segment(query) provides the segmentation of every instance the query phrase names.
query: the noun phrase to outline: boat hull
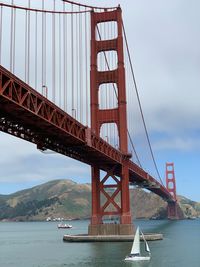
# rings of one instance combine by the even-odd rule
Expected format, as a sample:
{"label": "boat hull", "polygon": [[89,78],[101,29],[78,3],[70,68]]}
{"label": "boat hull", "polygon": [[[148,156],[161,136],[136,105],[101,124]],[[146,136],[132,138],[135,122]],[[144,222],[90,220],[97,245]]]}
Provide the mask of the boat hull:
{"label": "boat hull", "polygon": [[56,226],[60,229],[63,229],[72,228],[72,225],[64,224],[59,224]]}
{"label": "boat hull", "polygon": [[150,256],[145,256],[147,257],[143,256],[131,256],[133,257],[129,256],[125,258],[125,261],[149,261],[150,260]]}

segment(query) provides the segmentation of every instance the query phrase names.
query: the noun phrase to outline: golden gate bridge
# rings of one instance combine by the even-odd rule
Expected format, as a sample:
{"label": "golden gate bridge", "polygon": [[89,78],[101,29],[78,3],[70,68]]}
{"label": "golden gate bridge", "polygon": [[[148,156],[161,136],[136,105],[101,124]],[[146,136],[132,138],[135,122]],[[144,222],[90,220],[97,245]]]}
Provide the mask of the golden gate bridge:
{"label": "golden gate bridge", "polygon": [[94,7],[65,0],[33,1],[8,0],[0,2],[0,130],[7,133],[36,144],[38,149],[44,151],[48,149],[85,163],[91,165],[92,189],[92,209],[91,222],[89,226],[89,234],[96,235],[101,233],[112,234],[112,224],[108,227],[103,221],[106,216],[118,216],[120,220],[118,226],[117,234],[133,234],[132,216],[130,210],[129,185],[133,184],[149,190],[163,198],[168,204],[168,218],[177,219],[181,217],[180,209],[177,203],[174,167],[173,163],[166,163],[166,187],[162,182],[153,153],[143,113],[133,69],[129,47],[122,16],[121,7]]}

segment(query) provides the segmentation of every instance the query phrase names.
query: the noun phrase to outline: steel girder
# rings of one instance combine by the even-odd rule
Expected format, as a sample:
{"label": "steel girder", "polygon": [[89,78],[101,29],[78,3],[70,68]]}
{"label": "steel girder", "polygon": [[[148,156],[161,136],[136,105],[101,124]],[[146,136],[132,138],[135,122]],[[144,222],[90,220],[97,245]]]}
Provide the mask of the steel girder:
{"label": "steel girder", "polygon": [[[108,170],[115,166],[114,175],[118,175],[123,162],[128,160],[128,155],[125,155],[110,145],[101,138],[95,135],[90,128],[84,126],[36,91],[0,65],[0,130],[7,133],[36,144],[41,149],[50,149],[59,153],[81,161],[90,165],[98,165],[101,170]],[[154,192],[169,202],[174,200],[170,193],[156,180],[133,162],[129,160],[130,182],[141,184],[146,181],[146,186],[149,190]],[[154,188],[152,182],[157,185]]]}

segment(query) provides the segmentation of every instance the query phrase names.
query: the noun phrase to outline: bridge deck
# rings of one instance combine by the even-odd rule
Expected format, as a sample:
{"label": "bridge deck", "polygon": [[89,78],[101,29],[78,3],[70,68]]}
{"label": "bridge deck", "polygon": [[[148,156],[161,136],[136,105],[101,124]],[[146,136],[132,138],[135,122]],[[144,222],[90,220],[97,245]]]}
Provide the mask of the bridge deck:
{"label": "bridge deck", "polygon": [[[107,170],[115,166],[115,174],[118,175],[123,160],[127,159],[128,155],[125,155],[91,132],[90,128],[86,127],[73,118],[28,85],[0,65],[0,130],[28,141],[36,144],[38,148],[44,150],[49,149],[91,165],[98,163],[99,167],[103,170]],[[174,201],[171,195],[163,185],[134,163],[129,160],[130,183],[135,183],[144,187],[157,194],[167,201]]]}

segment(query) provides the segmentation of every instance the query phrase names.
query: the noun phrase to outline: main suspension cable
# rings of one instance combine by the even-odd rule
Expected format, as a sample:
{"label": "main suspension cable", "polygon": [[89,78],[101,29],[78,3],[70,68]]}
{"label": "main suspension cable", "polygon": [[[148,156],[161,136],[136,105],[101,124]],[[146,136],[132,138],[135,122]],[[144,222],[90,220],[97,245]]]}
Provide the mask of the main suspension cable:
{"label": "main suspension cable", "polygon": [[100,7],[87,5],[76,2],[75,2],[68,0],[61,0],[64,2],[75,5],[82,7],[94,9],[98,9],[103,10],[101,9],[106,10],[111,9],[115,9],[118,7]]}
{"label": "main suspension cable", "polygon": [[137,85],[133,69],[133,65],[131,59],[130,50],[129,50],[127,38],[123,22],[122,21],[122,25],[125,41],[126,47],[128,55],[129,62],[130,64],[132,77],[133,79],[134,85],[136,92],[137,98],[139,105],[140,112],[141,114],[144,127],[146,136],[147,137],[147,141],[150,149],[150,151],[153,161],[156,171],[160,181],[161,181],[161,182],[163,186],[163,182],[162,182],[155,159],[151,145],[150,140],[147,129],[142,108],[140,99]]}
{"label": "main suspension cable", "polygon": [[87,10],[76,11],[70,12],[72,11],[59,11],[40,9],[32,8],[21,6],[13,5],[4,3],[0,3],[0,7],[6,7],[16,9],[18,9],[30,11],[42,13],[46,13],[61,14],[73,14],[86,13],[90,13],[91,11],[91,9]]}

